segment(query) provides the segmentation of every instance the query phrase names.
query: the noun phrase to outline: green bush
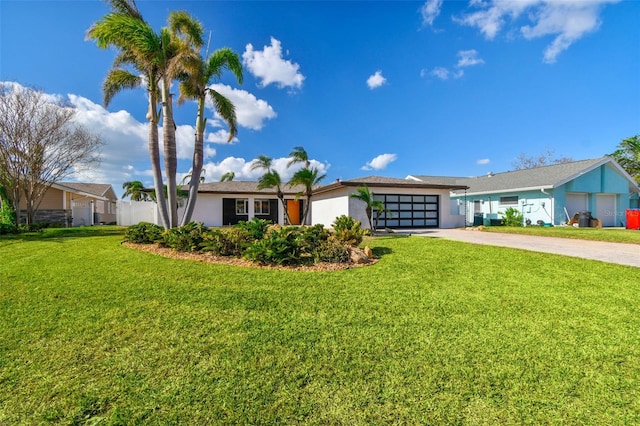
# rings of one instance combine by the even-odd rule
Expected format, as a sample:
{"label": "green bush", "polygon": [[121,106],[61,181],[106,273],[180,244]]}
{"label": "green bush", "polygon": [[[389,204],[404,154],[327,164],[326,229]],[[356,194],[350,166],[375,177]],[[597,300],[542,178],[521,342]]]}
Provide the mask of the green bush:
{"label": "green bush", "polygon": [[322,241],[317,247],[314,253],[315,254],[314,258],[316,262],[345,263],[349,261],[349,250],[346,245],[331,235],[326,241]]}
{"label": "green bush", "polygon": [[260,219],[255,217],[250,221],[241,221],[234,227],[247,231],[255,240],[259,240],[263,238],[272,222],[268,220]]}
{"label": "green bush", "polygon": [[252,234],[241,227],[233,227],[229,228],[215,229],[207,231],[203,236],[203,240],[200,244],[201,251],[209,252],[215,255],[222,256],[234,256],[238,257],[242,256],[249,245],[255,241]]}
{"label": "green bush", "polygon": [[282,228],[273,228],[269,230],[263,239],[257,241],[246,249],[244,256],[248,259],[263,265],[294,265],[314,262],[311,254],[303,250],[304,245],[302,237],[302,233],[299,228],[291,227],[284,227]]}
{"label": "green bush", "polygon": [[162,240],[160,241],[163,246],[169,247],[179,251],[189,252],[198,251],[204,240],[204,235],[209,229],[201,223],[191,222],[183,226],[167,230],[162,233]]}
{"label": "green bush", "polygon": [[345,244],[352,246],[358,246],[362,241],[364,233],[361,227],[361,222],[356,220],[349,216],[343,215],[336,218],[333,224],[335,238]]}
{"label": "green bush", "polygon": [[0,235],[13,234],[18,233],[18,228],[12,223],[0,223]]}
{"label": "green bush", "polygon": [[158,225],[146,222],[141,222],[135,225],[129,226],[125,232],[125,241],[141,244],[152,244],[161,240],[162,236],[163,228]]}
{"label": "green bush", "polygon": [[523,225],[523,216],[518,209],[513,207],[510,207],[506,209],[504,213],[500,213],[502,217],[505,226],[519,227]]}
{"label": "green bush", "polygon": [[49,226],[49,224],[45,222],[34,222],[36,223],[26,224],[19,224],[18,227],[17,231],[21,233],[36,232],[43,232],[43,230]]}

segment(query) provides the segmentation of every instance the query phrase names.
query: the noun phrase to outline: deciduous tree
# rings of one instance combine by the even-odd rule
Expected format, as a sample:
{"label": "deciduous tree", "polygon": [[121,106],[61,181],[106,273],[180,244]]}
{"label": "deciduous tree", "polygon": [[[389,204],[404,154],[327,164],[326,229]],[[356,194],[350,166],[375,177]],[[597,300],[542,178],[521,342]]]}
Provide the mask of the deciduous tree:
{"label": "deciduous tree", "polygon": [[[33,223],[37,210],[47,189],[55,183],[67,178],[75,172],[96,166],[99,162],[99,149],[103,144],[102,139],[75,121],[76,111],[56,98],[37,90],[18,85],[18,84],[0,84],[0,186],[5,188],[6,196],[11,202],[16,213],[20,211],[21,199],[25,200],[27,224]],[[15,220],[19,221],[19,213]]]}

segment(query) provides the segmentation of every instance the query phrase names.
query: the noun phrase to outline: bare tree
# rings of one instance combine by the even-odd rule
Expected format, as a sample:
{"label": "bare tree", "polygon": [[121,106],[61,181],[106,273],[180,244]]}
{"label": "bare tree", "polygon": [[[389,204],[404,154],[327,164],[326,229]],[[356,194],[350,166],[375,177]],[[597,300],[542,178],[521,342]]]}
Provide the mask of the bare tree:
{"label": "bare tree", "polygon": [[537,156],[531,156],[525,153],[521,153],[512,164],[515,170],[530,169],[550,165],[566,163],[574,161],[571,157],[564,157],[554,158],[554,150],[547,148],[546,147],[541,154]]}
{"label": "bare tree", "polygon": [[103,144],[100,137],[91,133],[85,128],[74,121],[76,111],[56,98],[40,91],[15,84],[1,83],[0,89],[0,186],[4,187],[17,215],[16,221],[19,221],[20,202],[24,198],[27,215],[27,223],[33,223],[35,211],[37,210],[46,191],[51,185],[64,179],[75,173],[97,165],[99,161],[99,149]]}

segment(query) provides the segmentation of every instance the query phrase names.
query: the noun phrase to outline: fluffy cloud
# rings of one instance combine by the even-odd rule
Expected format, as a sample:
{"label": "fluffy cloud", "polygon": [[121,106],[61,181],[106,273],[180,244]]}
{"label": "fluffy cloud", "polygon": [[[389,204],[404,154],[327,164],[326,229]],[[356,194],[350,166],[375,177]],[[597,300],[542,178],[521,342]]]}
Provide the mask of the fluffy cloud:
{"label": "fluffy cloud", "polygon": [[397,154],[390,154],[386,153],[377,156],[370,161],[366,163],[367,164],[360,169],[363,170],[381,170],[386,168],[389,164],[397,159]]}
{"label": "fluffy cloud", "polygon": [[477,166],[478,165],[486,165],[490,163],[490,159],[480,159],[476,161]]}
{"label": "fluffy cloud", "polygon": [[[209,87],[225,96],[232,101],[235,106],[238,125],[255,130],[260,130],[264,125],[264,120],[276,118],[277,114],[266,101],[257,98],[252,94],[244,90],[235,89],[230,86],[222,84],[214,84]],[[213,108],[212,102],[208,99],[206,104],[207,108],[213,111],[215,116],[220,119]],[[221,126],[220,121],[216,121],[210,124]],[[211,142],[218,140],[213,136]]]}
{"label": "fluffy cloud", "polygon": [[472,48],[471,50],[467,50],[459,51],[457,55],[458,57],[457,67],[460,68],[478,65],[480,64],[484,64],[484,60],[478,57],[478,52]]}
{"label": "fluffy cloud", "polygon": [[546,0],[525,0],[511,1],[491,0],[487,2],[475,0],[470,3],[471,7],[477,7],[481,9],[454,19],[459,23],[468,26],[476,27],[484,34],[487,39],[494,39],[497,35],[506,25],[507,18],[514,23],[521,17],[525,17],[530,23],[519,27],[520,34],[527,40],[547,36],[556,36],[544,52],[543,61],[547,63],[555,62],[559,54],[585,35],[598,29],[601,23],[600,14],[602,8],[605,4],[618,2],[620,0],[572,0],[568,1]]}
{"label": "fluffy cloud", "polygon": [[282,52],[281,42],[271,36],[271,46],[264,46],[263,51],[255,50],[252,44],[247,44],[243,56],[243,62],[251,74],[261,79],[260,86],[265,87],[272,83],[276,84],[280,88],[286,87],[297,88],[301,87],[305,78],[299,71],[300,66],[288,60],[283,59]]}
{"label": "fluffy cloud", "polygon": [[422,17],[424,27],[425,26],[432,26],[435,20],[439,14],[442,6],[443,0],[427,0],[421,8],[420,10]]}
{"label": "fluffy cloud", "polygon": [[379,70],[372,75],[367,79],[367,86],[372,90],[381,86],[386,83],[386,78],[382,76],[382,72]]}
{"label": "fluffy cloud", "polygon": [[[251,170],[251,165],[254,160],[246,160],[242,158],[228,157],[218,162],[208,162],[203,166],[206,171],[205,178],[206,182],[213,182],[218,181],[223,174],[230,172],[235,173],[234,180],[239,181],[256,180],[265,172],[262,170]],[[304,166],[301,164],[288,168],[287,165],[291,159],[290,157],[272,158],[272,169],[278,172],[283,182],[287,182],[293,175],[297,171]],[[318,169],[320,175],[326,174],[331,165],[323,163],[313,159],[310,162],[310,166]]]}

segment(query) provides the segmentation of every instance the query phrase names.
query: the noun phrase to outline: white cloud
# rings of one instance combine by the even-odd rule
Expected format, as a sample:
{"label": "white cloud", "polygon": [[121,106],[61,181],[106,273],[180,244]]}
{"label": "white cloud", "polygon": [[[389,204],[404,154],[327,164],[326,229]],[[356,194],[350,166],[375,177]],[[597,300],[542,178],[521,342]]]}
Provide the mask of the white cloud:
{"label": "white cloud", "polygon": [[[255,130],[260,130],[264,125],[264,120],[276,118],[277,114],[269,104],[265,100],[258,99],[252,94],[244,90],[235,89],[230,86],[222,84],[214,84],[209,87],[225,96],[232,101],[235,106],[238,125]],[[217,120],[209,124],[213,126],[222,126],[221,121]],[[213,105],[210,100],[207,100],[206,106],[213,111]],[[211,137],[215,140],[215,135]],[[215,115],[218,119],[221,117]]]}
{"label": "white cloud", "polygon": [[478,51],[472,49],[470,50],[465,50],[459,51],[457,55],[458,57],[458,61],[456,66],[460,68],[465,67],[473,66],[481,64],[484,64],[484,60],[478,57]]}
{"label": "white cloud", "polygon": [[[256,180],[265,172],[262,170],[251,170],[251,164],[254,160],[246,160],[242,158],[232,157],[228,157],[218,162],[209,162],[204,165],[206,172],[205,178],[206,182],[214,182],[218,181],[222,175],[228,172],[234,172],[234,180],[239,181]],[[295,167],[287,168],[287,165],[291,159],[290,157],[272,158],[272,168],[278,172],[283,182],[287,182],[297,170],[304,166],[301,164]],[[311,167],[316,167],[319,171],[319,175],[326,174],[330,165],[311,159],[310,162]]]}
{"label": "white cloud", "polygon": [[423,20],[423,26],[432,26],[435,20],[439,14],[442,6],[443,0],[427,0],[424,4],[420,9]]}
{"label": "white cloud", "polygon": [[281,42],[273,37],[271,37],[271,46],[264,46],[263,51],[255,50],[252,44],[247,44],[243,57],[243,62],[251,74],[261,79],[260,86],[265,87],[272,83],[276,84],[280,88],[286,87],[297,88],[301,87],[305,78],[299,71],[300,65],[284,59],[283,60]]}
{"label": "white cloud", "polygon": [[386,168],[389,164],[397,159],[397,154],[390,154],[386,153],[377,156],[370,161],[366,163],[367,164],[360,169],[363,170],[381,170]]}
{"label": "white cloud", "polygon": [[438,78],[442,80],[446,80],[449,78],[449,74],[450,74],[448,69],[443,67],[437,67],[432,70],[431,70],[429,74]]}
{"label": "white cloud", "polygon": [[382,76],[382,72],[379,70],[372,75],[367,79],[367,83],[368,87],[372,90],[381,86],[386,82],[386,78]]}
{"label": "white cloud", "polygon": [[555,36],[551,44],[547,46],[544,52],[543,61],[547,63],[555,62],[559,54],[585,35],[598,29],[601,23],[600,12],[605,4],[616,3],[621,0],[517,0],[519,1],[490,0],[486,2],[474,0],[470,3],[470,7],[478,7],[482,9],[454,19],[459,24],[476,27],[484,34],[487,39],[494,39],[497,35],[506,25],[507,17],[515,27],[517,19],[524,16],[530,23],[519,28],[521,34],[526,40],[547,36]]}
{"label": "white cloud", "polygon": [[476,161],[477,166],[478,165],[486,165],[490,163],[490,159],[480,159]]}

